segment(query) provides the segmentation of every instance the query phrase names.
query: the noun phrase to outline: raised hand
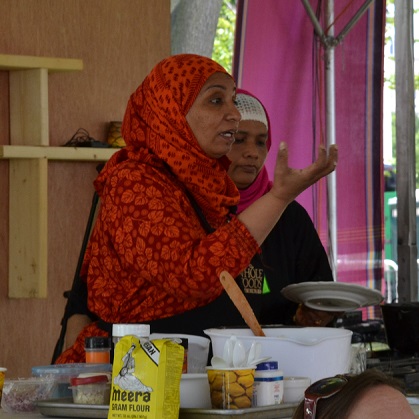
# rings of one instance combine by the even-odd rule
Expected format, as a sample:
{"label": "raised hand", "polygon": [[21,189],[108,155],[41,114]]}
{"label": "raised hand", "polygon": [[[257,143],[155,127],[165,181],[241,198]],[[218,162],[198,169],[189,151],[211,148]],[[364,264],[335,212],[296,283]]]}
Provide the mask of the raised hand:
{"label": "raised hand", "polygon": [[324,146],[319,147],[318,157],[316,161],[310,165],[302,169],[295,169],[288,166],[288,149],[285,142],[281,142],[278,153],[275,168],[273,186],[270,192],[277,198],[281,200],[289,203],[294,200],[297,196],[320,179],[334,171],[337,164],[338,154],[338,150],[336,145],[330,145],[328,154]]}

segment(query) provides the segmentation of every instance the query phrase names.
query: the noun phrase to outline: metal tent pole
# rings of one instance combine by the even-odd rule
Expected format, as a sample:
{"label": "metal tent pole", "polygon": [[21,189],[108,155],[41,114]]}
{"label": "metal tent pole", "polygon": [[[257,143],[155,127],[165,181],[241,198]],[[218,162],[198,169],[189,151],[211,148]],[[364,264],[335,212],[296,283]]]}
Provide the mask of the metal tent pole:
{"label": "metal tent pole", "polygon": [[[325,59],[324,64],[325,68],[326,108],[326,138],[328,147],[332,144],[336,144],[336,126],[335,103],[335,63],[334,46],[326,45],[325,50]],[[333,274],[335,281],[337,280],[337,257],[338,253],[337,240],[337,205],[336,174],[334,170],[327,178],[328,188],[328,204],[330,244],[329,257]],[[333,38],[334,34],[334,0],[329,0],[326,2],[325,17],[326,27],[329,28],[327,35]]]}
{"label": "metal tent pole", "polygon": [[[324,14],[326,25],[329,29],[327,34],[325,34],[312,9],[308,0],[302,0],[304,6],[313,24],[315,31],[323,45],[325,50],[324,61],[325,74],[326,116],[326,135],[327,147],[336,142],[335,93],[334,47],[337,45],[334,35],[334,29],[333,25],[334,17],[334,7],[333,0],[327,0]],[[335,282],[337,279],[337,220],[336,185],[336,172],[332,172],[327,178],[328,192],[328,214],[329,236],[329,260]]]}
{"label": "metal tent pole", "polygon": [[[374,0],[366,0],[337,37],[334,36],[334,0],[327,0],[324,13],[325,22],[328,29],[327,35],[323,30],[310,4],[309,0],[301,0],[304,7],[313,24],[315,32],[323,46],[325,53],[324,57],[326,101],[326,124],[327,146],[336,143],[336,124],[335,99],[336,95],[335,88],[335,63],[334,48],[342,42],[344,37],[362,16]],[[338,255],[337,234],[337,213],[336,172],[332,172],[327,178],[328,192],[329,248],[329,259],[335,281],[337,279],[337,259]]]}

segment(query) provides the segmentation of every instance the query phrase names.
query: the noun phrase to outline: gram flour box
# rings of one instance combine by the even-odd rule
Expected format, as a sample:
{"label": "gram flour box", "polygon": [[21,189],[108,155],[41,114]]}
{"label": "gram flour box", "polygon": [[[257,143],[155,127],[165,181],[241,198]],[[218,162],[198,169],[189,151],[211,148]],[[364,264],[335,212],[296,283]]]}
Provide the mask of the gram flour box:
{"label": "gram flour box", "polygon": [[125,336],[115,345],[112,375],[112,385],[108,419],[178,419],[180,403],[180,385],[184,356],[184,348],[170,339],[140,340],[134,336]]}

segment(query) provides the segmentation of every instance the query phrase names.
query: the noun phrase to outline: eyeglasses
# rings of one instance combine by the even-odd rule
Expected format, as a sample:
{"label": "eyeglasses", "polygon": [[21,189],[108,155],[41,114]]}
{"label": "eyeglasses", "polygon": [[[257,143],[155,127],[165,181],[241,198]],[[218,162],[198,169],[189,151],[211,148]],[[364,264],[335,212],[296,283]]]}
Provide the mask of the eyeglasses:
{"label": "eyeglasses", "polygon": [[322,379],[314,383],[305,390],[304,407],[304,419],[315,419],[316,415],[316,411],[317,405],[318,400],[328,398],[338,393],[347,383],[350,376],[346,375],[336,375],[338,376]]}

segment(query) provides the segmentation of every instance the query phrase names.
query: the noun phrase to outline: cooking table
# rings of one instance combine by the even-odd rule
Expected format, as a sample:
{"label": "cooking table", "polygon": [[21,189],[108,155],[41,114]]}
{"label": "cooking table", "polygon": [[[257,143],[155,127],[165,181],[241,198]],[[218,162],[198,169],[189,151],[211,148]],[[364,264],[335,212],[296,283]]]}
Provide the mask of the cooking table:
{"label": "cooking table", "polygon": [[[0,409],[0,419],[49,419],[63,419],[63,417],[55,416],[45,416],[39,413],[32,413],[30,414],[26,413],[19,415],[20,414],[7,413]],[[193,414],[189,415],[180,415],[178,419],[202,419],[202,415],[194,416]],[[233,415],[235,416],[227,415],[220,415],[219,418],[222,419],[231,418],[235,418],[239,419],[242,415]],[[293,417],[288,415],[284,416],[281,415],[276,417],[279,419],[290,419]],[[418,410],[418,416],[419,414],[419,408]],[[214,419],[218,417],[214,416]],[[275,417],[271,419],[276,419]],[[76,418],[79,419],[81,418]]]}
{"label": "cooking table", "polygon": [[[179,419],[202,419],[211,418],[215,419],[220,418],[220,419],[235,418],[239,419],[242,418],[249,418],[274,419],[292,419],[292,413],[288,408],[277,416],[267,415],[269,416],[260,416],[259,413],[256,417],[253,413],[241,414],[234,414],[234,411],[229,412],[224,410],[225,414],[216,414],[212,415],[195,413],[180,413]],[[40,413],[24,413],[20,414],[14,413],[7,413],[0,409],[0,419],[15,419],[19,418],[26,419],[65,419],[61,416],[46,416]],[[81,416],[74,416],[74,418],[81,419]],[[66,416],[67,419],[70,419],[70,416]],[[419,408],[418,413],[419,415]]]}
{"label": "cooking table", "polygon": [[[259,410],[256,414],[254,409],[241,409],[248,412],[239,414],[239,412],[233,410],[231,411],[226,410],[222,411],[216,410],[211,413],[207,410],[199,409],[181,409],[179,419],[205,419],[209,418],[214,419],[220,418],[221,419],[233,418],[254,419],[258,418],[265,419],[291,419],[293,413],[296,405],[279,405],[274,414],[271,409]],[[46,416],[40,413],[7,413],[0,409],[0,419],[15,419],[19,418],[30,419],[62,419],[63,417],[70,418],[94,418],[98,417],[103,418],[107,418],[107,411],[102,411],[99,416],[96,416],[95,412],[91,412],[89,416],[80,415],[80,413],[70,417],[71,412],[67,411],[61,417],[59,410],[51,411],[51,415]]]}
{"label": "cooking table", "polygon": [[[45,416],[40,413],[28,413],[20,414],[6,413],[0,407],[0,419],[15,419],[19,418],[30,419],[62,419],[62,417],[56,416]],[[186,411],[198,410],[200,409],[183,409],[180,414],[179,419],[202,419],[205,417],[209,417],[208,415],[194,414]],[[282,405],[283,409],[279,409],[279,415],[274,418],[271,416],[260,416],[264,418],[281,419],[291,419],[292,413],[287,405]],[[416,416],[419,418],[419,398],[413,398],[408,400],[409,401]],[[237,418],[246,417],[246,414],[242,415],[229,414],[227,410],[225,416],[224,414],[218,415],[211,415],[215,419],[218,417],[223,418]]]}

